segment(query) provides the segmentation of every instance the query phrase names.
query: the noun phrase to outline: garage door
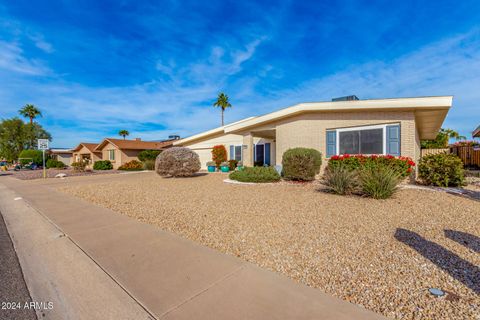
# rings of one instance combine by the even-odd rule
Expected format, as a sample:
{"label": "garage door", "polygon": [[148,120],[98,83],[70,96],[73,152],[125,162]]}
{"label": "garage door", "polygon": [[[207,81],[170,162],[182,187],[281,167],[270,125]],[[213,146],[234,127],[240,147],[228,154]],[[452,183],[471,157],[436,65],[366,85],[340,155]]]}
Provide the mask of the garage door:
{"label": "garage door", "polygon": [[207,149],[194,149],[194,150],[199,156],[201,164],[201,168],[203,169],[207,169],[206,163],[212,160],[211,148]]}

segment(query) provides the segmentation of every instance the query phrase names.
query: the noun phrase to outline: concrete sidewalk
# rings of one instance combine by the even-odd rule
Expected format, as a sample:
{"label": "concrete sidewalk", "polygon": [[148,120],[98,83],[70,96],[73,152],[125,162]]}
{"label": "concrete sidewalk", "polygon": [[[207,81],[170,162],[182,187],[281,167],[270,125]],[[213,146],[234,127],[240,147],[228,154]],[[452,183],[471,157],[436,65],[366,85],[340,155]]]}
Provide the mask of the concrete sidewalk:
{"label": "concrete sidewalk", "polygon": [[359,319],[384,319],[383,317],[360,307],[330,296],[317,289],[310,288],[281,275],[260,268],[231,256],[226,255],[128,217],[94,205],[71,196],[59,193],[48,185],[61,183],[57,181],[35,182],[21,181],[8,177],[2,177],[0,183],[13,190],[60,229],[146,309],[158,319]]}

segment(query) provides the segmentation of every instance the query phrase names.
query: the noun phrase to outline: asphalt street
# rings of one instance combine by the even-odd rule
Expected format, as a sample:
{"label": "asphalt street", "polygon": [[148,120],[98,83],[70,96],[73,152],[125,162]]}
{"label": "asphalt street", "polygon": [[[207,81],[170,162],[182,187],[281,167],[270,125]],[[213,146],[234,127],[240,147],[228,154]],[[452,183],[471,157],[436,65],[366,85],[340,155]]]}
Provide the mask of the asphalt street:
{"label": "asphalt street", "polygon": [[32,300],[28,291],[18,259],[10,237],[7,230],[3,217],[0,212],[0,305],[0,319],[5,320],[15,320],[19,319],[26,320],[36,320],[37,318],[34,309],[29,307]]}

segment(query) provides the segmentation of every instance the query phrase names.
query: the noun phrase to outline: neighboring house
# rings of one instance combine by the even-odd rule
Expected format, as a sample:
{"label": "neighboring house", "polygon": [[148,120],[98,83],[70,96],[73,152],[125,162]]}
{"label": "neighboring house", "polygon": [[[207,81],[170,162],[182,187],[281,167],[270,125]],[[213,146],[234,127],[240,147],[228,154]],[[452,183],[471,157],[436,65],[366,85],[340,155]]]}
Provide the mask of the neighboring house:
{"label": "neighboring house", "polygon": [[296,147],[314,148],[320,151],[324,159],[337,154],[390,154],[396,156],[407,156],[417,161],[420,157],[420,140],[435,138],[452,104],[453,96],[360,100],[348,97],[329,102],[302,103],[264,115],[250,118],[176,141],[173,145],[182,145],[195,150],[200,156],[202,168],[206,168],[206,162],[211,160],[211,150],[214,145],[223,144],[227,149],[229,159],[242,160],[244,165],[251,167],[254,163],[272,165],[281,164],[282,155],[286,150]]}
{"label": "neighboring house", "polygon": [[73,161],[73,153],[72,149],[56,148],[51,148],[50,151],[50,156],[55,160],[60,161],[67,165],[71,165]]}
{"label": "neighboring house", "polygon": [[138,160],[138,154],[144,150],[161,150],[172,146],[172,145],[175,140],[167,140],[159,142],[153,142],[143,141],[139,138],[132,140],[105,138],[100,144],[96,145],[95,152],[99,153],[102,160],[110,160],[112,163],[115,170],[122,165],[132,160]]}
{"label": "neighboring house", "polygon": [[480,138],[480,124],[472,133],[472,137],[475,138]]}
{"label": "neighboring house", "polygon": [[77,147],[72,150],[73,152],[73,162],[77,162],[81,160],[88,160],[89,164],[89,167],[91,167],[95,161],[101,160],[101,152],[99,152],[95,151],[95,147],[96,148],[98,144],[94,143],[89,143],[81,142]]}

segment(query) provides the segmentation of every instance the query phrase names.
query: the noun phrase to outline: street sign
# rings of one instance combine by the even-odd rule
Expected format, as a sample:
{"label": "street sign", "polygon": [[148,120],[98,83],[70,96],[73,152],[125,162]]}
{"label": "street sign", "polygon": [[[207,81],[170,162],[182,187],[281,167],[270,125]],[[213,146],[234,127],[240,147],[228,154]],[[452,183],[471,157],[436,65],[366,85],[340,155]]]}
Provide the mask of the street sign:
{"label": "street sign", "polygon": [[48,150],[49,148],[49,143],[48,139],[38,139],[38,150]]}

